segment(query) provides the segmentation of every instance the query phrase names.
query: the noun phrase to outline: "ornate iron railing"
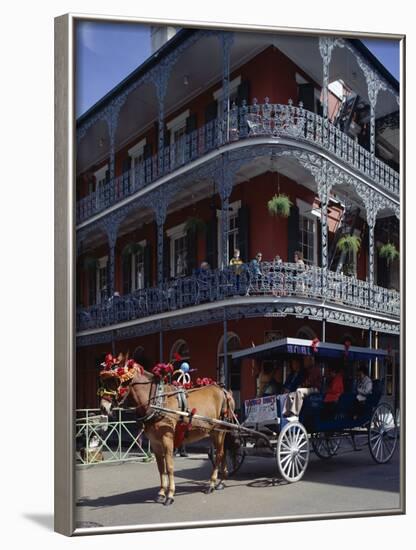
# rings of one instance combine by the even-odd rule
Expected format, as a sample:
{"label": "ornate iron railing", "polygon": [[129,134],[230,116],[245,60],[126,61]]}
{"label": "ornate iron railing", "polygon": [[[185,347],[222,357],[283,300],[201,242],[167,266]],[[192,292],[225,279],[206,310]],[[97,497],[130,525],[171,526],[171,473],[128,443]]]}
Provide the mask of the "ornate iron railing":
{"label": "ornate iron railing", "polygon": [[152,460],[149,441],[143,437],[143,428],[139,428],[134,412],[121,409],[114,409],[113,416],[110,420],[105,416],[100,416],[100,409],[76,409],[76,418],[77,463],[81,465],[115,462],[123,462],[131,460],[138,460],[147,461]]}
{"label": "ornate iron railing", "polygon": [[262,262],[259,269],[255,269],[250,265],[243,265],[238,272],[232,267],[195,273],[191,276],[176,278],[157,287],[143,289],[127,295],[113,297],[98,305],[79,309],[77,313],[77,330],[80,331],[104,327],[123,322],[141,319],[153,315],[240,296],[245,297],[261,296],[310,298],[324,300],[330,304],[352,306],[364,311],[383,313],[398,317],[400,313],[400,301],[398,292],[373,285],[361,280],[330,271],[326,272],[320,268],[313,266],[302,268],[295,264]]}
{"label": "ornate iron railing", "polygon": [[109,181],[87,196],[77,201],[77,223],[80,223],[137,192],[148,184],[223,145],[240,140],[259,136],[278,137],[287,137],[312,144],[330,153],[372,180],[390,192],[399,195],[399,174],[379,159],[372,157],[369,151],[362,147],[357,142],[327,120],[316,114],[304,109],[302,105],[294,106],[290,100],[288,105],[273,104],[265,97],[265,103],[259,104],[255,98],[252,105],[232,106],[228,120],[216,119],[182,137],[174,143],[164,148],[161,156],[153,155],[125,173]]}

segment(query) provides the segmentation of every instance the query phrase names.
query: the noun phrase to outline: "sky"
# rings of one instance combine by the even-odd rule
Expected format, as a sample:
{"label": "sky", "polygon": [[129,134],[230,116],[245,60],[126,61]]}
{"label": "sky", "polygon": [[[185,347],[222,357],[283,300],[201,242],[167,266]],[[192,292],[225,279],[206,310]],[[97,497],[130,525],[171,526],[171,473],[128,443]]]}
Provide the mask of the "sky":
{"label": "sky", "polygon": [[[76,117],[80,116],[150,56],[151,52],[150,41],[150,27],[145,25],[120,23],[90,22],[78,22],[77,29],[76,95]],[[393,41],[366,39],[364,43],[389,71],[399,80],[399,42]]]}

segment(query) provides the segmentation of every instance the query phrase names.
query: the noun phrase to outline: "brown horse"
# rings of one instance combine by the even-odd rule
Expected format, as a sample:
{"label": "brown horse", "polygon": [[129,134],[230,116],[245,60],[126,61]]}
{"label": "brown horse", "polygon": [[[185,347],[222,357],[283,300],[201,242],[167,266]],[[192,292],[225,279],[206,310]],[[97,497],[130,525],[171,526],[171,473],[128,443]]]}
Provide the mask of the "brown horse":
{"label": "brown horse", "polygon": [[[194,442],[210,436],[215,447],[215,462],[206,493],[225,488],[223,481],[227,475],[227,470],[224,451],[225,431],[219,431],[218,427],[208,422],[154,410],[150,405],[156,405],[176,411],[181,410],[180,392],[176,386],[162,383],[159,378],[139,367],[134,372],[134,376],[123,384],[124,394],[121,399],[119,390],[122,386],[121,380],[113,376],[106,376],[102,372],[100,377],[103,388],[100,407],[104,414],[110,415],[113,407],[122,405],[136,408],[138,419],[144,425],[144,432],[149,440],[156,459],[160,477],[160,488],[156,501],[168,505],[173,504],[175,492],[174,471],[174,461],[173,457],[175,436],[181,430],[186,432],[186,442]],[[186,390],[186,410],[211,419],[232,421],[235,417],[234,412],[235,405],[231,394],[215,384]]]}

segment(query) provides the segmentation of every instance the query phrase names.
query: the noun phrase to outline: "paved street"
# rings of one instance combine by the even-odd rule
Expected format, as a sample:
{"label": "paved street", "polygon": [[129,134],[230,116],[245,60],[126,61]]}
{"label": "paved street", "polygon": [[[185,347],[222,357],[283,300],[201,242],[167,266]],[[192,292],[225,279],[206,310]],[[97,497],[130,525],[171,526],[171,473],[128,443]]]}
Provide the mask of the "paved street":
{"label": "paved street", "polygon": [[324,462],[311,453],[309,465],[304,477],[299,483],[289,484],[277,479],[277,467],[274,459],[247,457],[242,467],[234,478],[227,480],[225,490],[209,495],[202,493],[210,474],[210,463],[203,453],[191,453],[189,458],[175,458],[176,502],[169,508],[154,502],[158,490],[159,478],[155,463],[130,463],[107,465],[100,465],[77,469],[78,492],[77,519],[79,527],[107,526],[230,519],[281,516],[315,513],[363,511],[378,509],[393,509],[399,507],[399,454],[397,450],[391,462],[385,465],[374,464],[367,447],[356,453],[346,441],[336,457]]}

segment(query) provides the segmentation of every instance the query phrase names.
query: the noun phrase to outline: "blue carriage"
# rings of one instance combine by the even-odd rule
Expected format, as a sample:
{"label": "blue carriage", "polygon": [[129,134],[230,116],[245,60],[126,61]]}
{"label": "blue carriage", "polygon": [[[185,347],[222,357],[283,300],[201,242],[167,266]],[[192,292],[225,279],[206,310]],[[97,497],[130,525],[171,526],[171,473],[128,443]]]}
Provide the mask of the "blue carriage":
{"label": "blue carriage", "polygon": [[[325,342],[316,342],[295,338],[285,338],[254,347],[237,351],[232,354],[232,361],[240,362],[244,359],[267,361],[284,361],[294,357],[314,357],[314,362],[320,366],[323,373],[328,363],[342,363],[346,382],[345,390],[338,399],[330,416],[323,415],[323,393],[317,393],[306,397],[297,420],[289,421],[282,413],[285,396],[273,395],[247,400],[244,409],[244,420],[238,433],[238,444],[232,442],[226,448],[228,467],[232,473],[238,470],[247,455],[276,457],[279,474],[288,482],[296,482],[302,478],[308,465],[310,450],[322,459],[328,459],[336,455],[343,440],[348,439],[355,450],[362,447],[363,437],[372,457],[377,464],[384,464],[391,459],[397,446],[398,434],[395,412],[390,404],[384,399],[385,361],[388,355],[384,350],[365,347],[349,346]],[[379,377],[374,379],[372,389],[358,415],[354,413],[353,405],[356,395],[353,386],[354,372],[359,362],[369,363],[370,374],[377,372]]]}

